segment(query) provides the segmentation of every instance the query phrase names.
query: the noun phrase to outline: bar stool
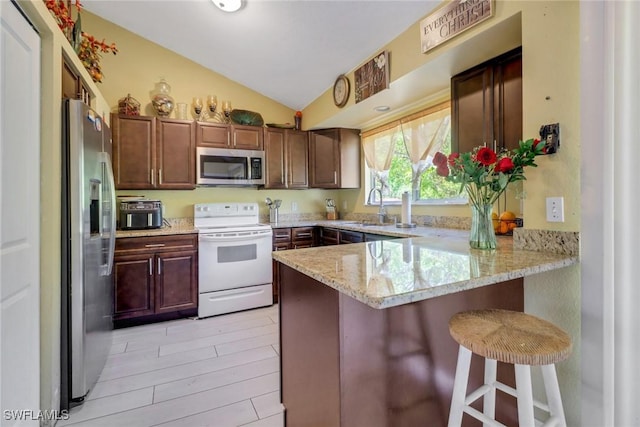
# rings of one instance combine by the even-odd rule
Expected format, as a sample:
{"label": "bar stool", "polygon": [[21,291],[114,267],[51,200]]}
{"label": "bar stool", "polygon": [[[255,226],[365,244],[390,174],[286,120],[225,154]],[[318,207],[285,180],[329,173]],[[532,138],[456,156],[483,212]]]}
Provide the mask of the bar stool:
{"label": "bar stool", "polygon": [[[460,312],[452,316],[449,322],[450,335],[460,344],[448,425],[448,427],[460,427],[464,412],[483,422],[483,426],[505,426],[495,420],[496,388],[517,398],[519,427],[534,427],[534,406],[549,413],[549,417],[543,426],[559,426],[566,427],[566,423],[554,364],[565,359],[570,355],[572,345],[571,340],[567,333],[549,322],[521,312],[493,309]],[[485,358],[484,385],[467,395],[467,388],[472,352]],[[533,399],[530,366],[541,366],[547,400],[546,404]],[[497,361],[515,365],[516,390],[496,380]],[[483,396],[483,413],[468,405]]]}

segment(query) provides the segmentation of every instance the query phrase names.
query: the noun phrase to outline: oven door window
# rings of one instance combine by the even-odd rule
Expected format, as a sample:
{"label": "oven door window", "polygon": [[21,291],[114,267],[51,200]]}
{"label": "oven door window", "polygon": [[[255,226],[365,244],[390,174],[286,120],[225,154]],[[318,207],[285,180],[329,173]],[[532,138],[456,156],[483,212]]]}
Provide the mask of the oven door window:
{"label": "oven door window", "polygon": [[249,171],[247,158],[243,157],[224,156],[212,155],[202,155],[200,158],[200,169],[202,178],[213,179],[240,180],[245,180],[249,178]]}
{"label": "oven door window", "polygon": [[250,244],[246,245],[217,247],[217,262],[220,264],[238,262],[256,260],[257,258],[257,244]]}

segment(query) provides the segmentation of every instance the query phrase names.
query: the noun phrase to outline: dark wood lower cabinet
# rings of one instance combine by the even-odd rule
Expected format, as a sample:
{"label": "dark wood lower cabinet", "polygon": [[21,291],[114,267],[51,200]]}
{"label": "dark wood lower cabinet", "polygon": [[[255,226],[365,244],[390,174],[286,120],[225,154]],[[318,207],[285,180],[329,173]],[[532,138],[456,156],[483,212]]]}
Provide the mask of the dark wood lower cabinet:
{"label": "dark wood lower cabinet", "polygon": [[340,233],[339,243],[342,244],[355,243],[359,243],[364,242],[364,234],[360,232],[341,230]]}
{"label": "dark wood lower cabinet", "polygon": [[191,286],[197,283],[197,252],[193,251],[179,251],[175,252],[160,253],[156,255],[157,264],[156,291],[155,299],[156,305],[155,309],[156,313],[172,312],[197,307],[198,294],[197,293],[197,286]]}
{"label": "dark wood lower cabinet", "polygon": [[[198,294],[198,276],[197,235],[177,235],[175,236],[140,237],[117,239],[114,266],[115,277],[114,284],[114,321],[120,321],[136,319],[143,319],[147,321],[160,320],[170,313],[174,317],[188,316],[197,314]],[[127,322],[121,322],[123,326]]]}
{"label": "dark wood lower cabinet", "polygon": [[154,313],[154,276],[149,274],[150,266],[153,261],[153,254],[139,254],[137,255],[124,255],[116,256],[114,263],[115,280],[114,305],[114,320],[149,315]]}
{"label": "dark wood lower cabinet", "polygon": [[[307,227],[277,228],[273,229],[272,246],[272,250],[276,251],[292,249],[299,249],[317,246],[317,236],[316,227],[309,226]],[[272,285],[273,291],[273,303],[278,303],[278,298],[279,276],[276,262],[273,260],[273,281]]]}
{"label": "dark wood lower cabinet", "polygon": [[320,242],[322,246],[335,245],[339,244],[339,235],[340,231],[336,229],[328,228],[322,228],[321,233]]}

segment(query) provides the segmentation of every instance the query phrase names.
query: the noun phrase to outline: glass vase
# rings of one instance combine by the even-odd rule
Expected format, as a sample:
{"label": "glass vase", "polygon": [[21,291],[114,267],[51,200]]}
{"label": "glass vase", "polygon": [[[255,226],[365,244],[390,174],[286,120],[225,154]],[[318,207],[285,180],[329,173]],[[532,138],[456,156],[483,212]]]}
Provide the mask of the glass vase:
{"label": "glass vase", "polygon": [[170,93],[171,87],[163,78],[155,85],[155,89],[152,93],[152,105],[159,117],[168,117],[171,113],[174,107],[174,100]]}
{"label": "glass vase", "polygon": [[472,213],[470,239],[470,247],[476,249],[495,249],[497,246],[497,242],[493,226],[492,217],[492,212],[493,206],[490,204],[475,205],[471,203]]}

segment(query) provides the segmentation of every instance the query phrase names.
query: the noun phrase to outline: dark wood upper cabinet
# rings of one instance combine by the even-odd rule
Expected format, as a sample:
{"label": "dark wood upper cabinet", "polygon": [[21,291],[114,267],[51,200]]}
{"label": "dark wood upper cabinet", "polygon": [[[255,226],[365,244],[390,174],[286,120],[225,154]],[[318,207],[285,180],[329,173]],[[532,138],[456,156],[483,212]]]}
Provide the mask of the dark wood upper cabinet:
{"label": "dark wood upper cabinet", "polygon": [[156,166],[158,170],[158,180],[156,188],[169,189],[195,189],[195,123],[190,121],[166,119],[157,119],[156,132]]}
{"label": "dark wood upper cabinet", "polygon": [[334,128],[309,132],[309,186],[315,188],[360,188],[360,131],[354,129]]}
{"label": "dark wood upper cabinet", "polygon": [[266,176],[265,181],[265,188],[308,188],[308,133],[305,131],[300,131],[285,129],[269,128],[264,130],[264,144],[266,166],[265,171]]}
{"label": "dark wood upper cabinet", "polygon": [[264,147],[263,142],[263,128],[258,126],[238,125],[231,125],[231,142],[232,148],[240,149],[259,150],[263,150]]}
{"label": "dark wood upper cabinet", "polygon": [[264,146],[263,139],[263,128],[258,126],[236,125],[230,125],[218,123],[197,122],[196,129],[196,142],[197,146],[218,148],[229,148],[255,150],[263,150]]}
{"label": "dark wood upper cabinet", "polygon": [[287,188],[286,175],[286,162],[285,133],[283,129],[266,129],[264,136],[265,162],[265,188]]}
{"label": "dark wood upper cabinet", "polygon": [[71,66],[63,55],[62,66],[62,98],[77,99],[81,99],[88,105],[91,103],[91,97],[89,91],[80,76]]}
{"label": "dark wood upper cabinet", "polygon": [[116,189],[195,189],[195,122],[189,121],[141,116],[125,116],[112,114],[111,123],[114,147],[113,152],[113,165]]}
{"label": "dark wood upper cabinet", "polygon": [[154,117],[136,116],[120,116],[113,114],[111,120],[113,144],[113,152],[112,157],[115,185],[117,189],[143,189],[154,188],[155,180],[155,149],[156,121]]}
{"label": "dark wood upper cabinet", "polygon": [[497,150],[517,148],[519,142],[522,138],[522,61],[521,48],[517,48],[452,77],[451,82],[452,116],[452,152],[467,152],[480,145],[486,145]]}
{"label": "dark wood upper cabinet", "polygon": [[230,131],[228,125],[217,123],[209,123],[197,122],[196,127],[196,143],[198,147],[227,148],[230,146]]}

